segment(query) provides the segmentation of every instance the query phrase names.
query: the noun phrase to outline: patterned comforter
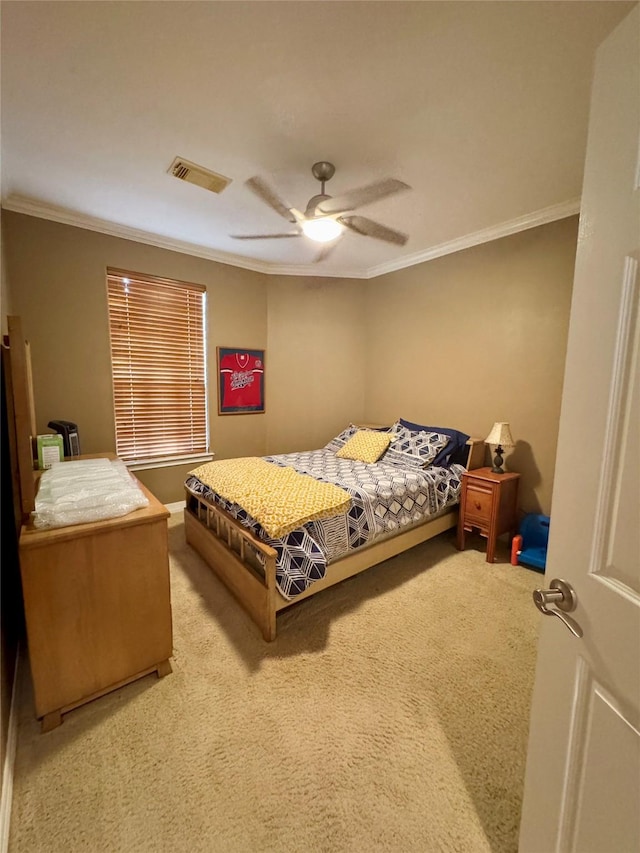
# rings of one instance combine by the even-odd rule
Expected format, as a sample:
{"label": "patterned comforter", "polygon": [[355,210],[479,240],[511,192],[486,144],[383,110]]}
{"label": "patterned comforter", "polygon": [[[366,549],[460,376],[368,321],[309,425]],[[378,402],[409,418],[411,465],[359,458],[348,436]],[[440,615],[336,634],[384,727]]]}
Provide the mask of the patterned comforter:
{"label": "patterned comforter", "polygon": [[373,541],[438,513],[459,500],[463,466],[454,464],[449,468],[431,467],[423,469],[405,468],[383,462],[370,464],[337,457],[333,450],[319,450],[264,457],[267,461],[342,487],[352,496],[351,505],[346,514],[311,522],[279,539],[269,538],[260,525],[239,506],[229,502],[214,492],[196,477],[189,475],[185,485],[192,493],[200,495],[221,506],[256,535],[277,550],[276,579],[279,590],[285,598],[292,599],[324,576],[328,564]]}

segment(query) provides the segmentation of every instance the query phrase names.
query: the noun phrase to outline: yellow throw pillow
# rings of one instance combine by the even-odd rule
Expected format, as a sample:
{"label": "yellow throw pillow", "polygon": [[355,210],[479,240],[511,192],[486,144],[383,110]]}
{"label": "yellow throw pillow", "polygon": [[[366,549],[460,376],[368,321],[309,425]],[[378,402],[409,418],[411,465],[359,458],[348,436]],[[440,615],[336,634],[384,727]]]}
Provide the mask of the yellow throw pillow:
{"label": "yellow throw pillow", "polygon": [[359,430],[352,436],[336,454],[338,457],[360,461],[372,464],[379,460],[390,444],[392,434],[368,430]]}

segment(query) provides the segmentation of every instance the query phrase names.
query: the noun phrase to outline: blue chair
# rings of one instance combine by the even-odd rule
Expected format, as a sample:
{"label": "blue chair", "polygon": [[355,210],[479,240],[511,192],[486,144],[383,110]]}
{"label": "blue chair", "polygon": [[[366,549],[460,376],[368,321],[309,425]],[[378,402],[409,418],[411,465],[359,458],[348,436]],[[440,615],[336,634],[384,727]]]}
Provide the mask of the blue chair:
{"label": "blue chair", "polygon": [[523,564],[543,572],[545,571],[550,521],[550,517],[545,515],[532,513],[525,516],[521,523],[518,535],[513,538],[511,552],[511,565]]}

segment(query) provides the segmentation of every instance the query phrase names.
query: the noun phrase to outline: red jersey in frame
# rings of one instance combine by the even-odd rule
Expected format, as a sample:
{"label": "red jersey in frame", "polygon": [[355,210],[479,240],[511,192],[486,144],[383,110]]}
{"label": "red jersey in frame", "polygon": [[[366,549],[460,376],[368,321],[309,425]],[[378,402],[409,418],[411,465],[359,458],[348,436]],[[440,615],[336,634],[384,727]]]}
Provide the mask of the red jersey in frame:
{"label": "red jersey in frame", "polygon": [[264,351],[234,348],[218,347],[219,394],[219,410],[221,414],[251,413],[264,412]]}

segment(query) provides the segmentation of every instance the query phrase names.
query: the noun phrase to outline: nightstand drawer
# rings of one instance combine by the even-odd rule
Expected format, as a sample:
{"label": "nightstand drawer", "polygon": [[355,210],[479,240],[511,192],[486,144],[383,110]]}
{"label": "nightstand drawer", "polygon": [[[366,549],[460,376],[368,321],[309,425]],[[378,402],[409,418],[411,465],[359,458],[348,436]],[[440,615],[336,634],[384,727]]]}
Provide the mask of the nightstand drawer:
{"label": "nightstand drawer", "polygon": [[487,488],[481,485],[479,487],[474,483],[470,483],[467,489],[465,507],[465,521],[471,521],[471,519],[488,522],[491,516],[493,501],[493,490],[491,487]]}

